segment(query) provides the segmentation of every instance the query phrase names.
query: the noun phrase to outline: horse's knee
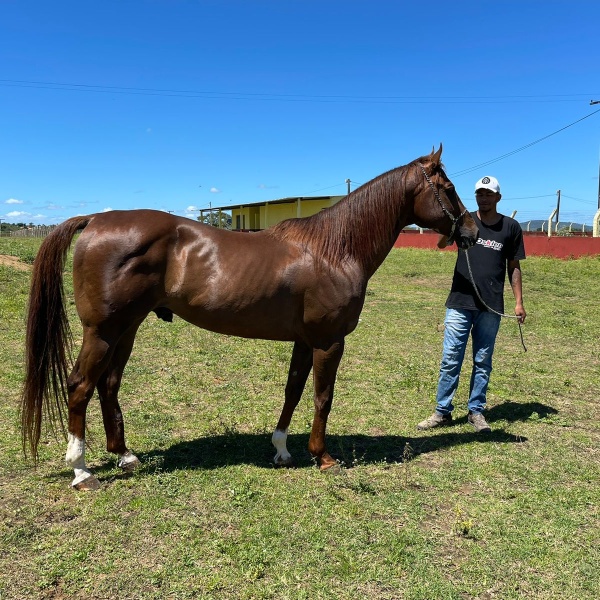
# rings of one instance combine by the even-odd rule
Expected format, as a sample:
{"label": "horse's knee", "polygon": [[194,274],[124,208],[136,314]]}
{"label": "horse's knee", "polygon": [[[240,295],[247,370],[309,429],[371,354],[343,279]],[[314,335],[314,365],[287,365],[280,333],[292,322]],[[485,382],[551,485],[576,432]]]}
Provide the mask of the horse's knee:
{"label": "horse's knee", "polygon": [[328,386],[327,388],[314,395],[314,402],[315,412],[322,417],[326,418],[330,412],[332,407],[333,399],[333,389]]}

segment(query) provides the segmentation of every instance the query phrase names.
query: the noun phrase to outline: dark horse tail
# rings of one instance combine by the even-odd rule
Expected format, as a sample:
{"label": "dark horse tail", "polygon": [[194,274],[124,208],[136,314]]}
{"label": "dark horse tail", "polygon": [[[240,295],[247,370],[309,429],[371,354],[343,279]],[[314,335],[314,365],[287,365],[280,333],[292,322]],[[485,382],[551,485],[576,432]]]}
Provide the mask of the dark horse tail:
{"label": "dark horse tail", "polygon": [[57,420],[65,434],[65,410],[67,406],[67,385],[68,371],[71,361],[72,336],[64,304],[63,273],[67,252],[77,231],[86,227],[91,220],[92,216],[82,216],[69,219],[52,231],[42,243],[33,265],[26,333],[25,379],[21,407],[22,442],[24,452],[37,459],[38,444],[41,434],[42,415],[46,415],[53,431]]}

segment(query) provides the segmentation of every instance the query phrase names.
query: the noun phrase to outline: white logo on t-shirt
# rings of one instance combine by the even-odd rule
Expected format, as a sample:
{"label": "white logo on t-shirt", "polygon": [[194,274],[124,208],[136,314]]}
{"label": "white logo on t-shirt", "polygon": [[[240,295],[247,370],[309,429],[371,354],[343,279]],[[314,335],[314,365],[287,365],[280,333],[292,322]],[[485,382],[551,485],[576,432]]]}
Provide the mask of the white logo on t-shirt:
{"label": "white logo on t-shirt", "polygon": [[503,244],[499,242],[492,240],[483,240],[482,238],[478,238],[477,243],[483,246],[494,250],[499,251],[503,248]]}

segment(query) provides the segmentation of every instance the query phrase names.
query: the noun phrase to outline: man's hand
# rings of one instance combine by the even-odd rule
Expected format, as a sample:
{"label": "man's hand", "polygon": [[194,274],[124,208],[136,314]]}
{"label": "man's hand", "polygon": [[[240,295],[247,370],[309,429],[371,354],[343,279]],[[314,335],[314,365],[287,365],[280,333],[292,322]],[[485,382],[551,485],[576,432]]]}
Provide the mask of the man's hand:
{"label": "man's hand", "polygon": [[526,312],[522,304],[517,304],[515,307],[515,314],[518,318],[519,323],[524,323],[524,322],[526,318]]}

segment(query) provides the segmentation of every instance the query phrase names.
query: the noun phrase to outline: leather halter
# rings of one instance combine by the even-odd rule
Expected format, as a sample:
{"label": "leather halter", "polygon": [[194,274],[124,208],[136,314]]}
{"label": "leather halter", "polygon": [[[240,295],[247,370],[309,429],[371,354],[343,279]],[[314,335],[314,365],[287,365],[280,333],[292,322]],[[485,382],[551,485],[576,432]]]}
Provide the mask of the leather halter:
{"label": "leather halter", "polygon": [[457,230],[457,224],[464,216],[469,211],[466,209],[456,218],[446,207],[442,201],[436,188],[421,163],[417,162],[417,164],[420,168],[425,178],[432,190],[436,199],[440,205],[445,215],[451,220],[452,224],[450,233],[448,237],[448,244],[452,243]]}

